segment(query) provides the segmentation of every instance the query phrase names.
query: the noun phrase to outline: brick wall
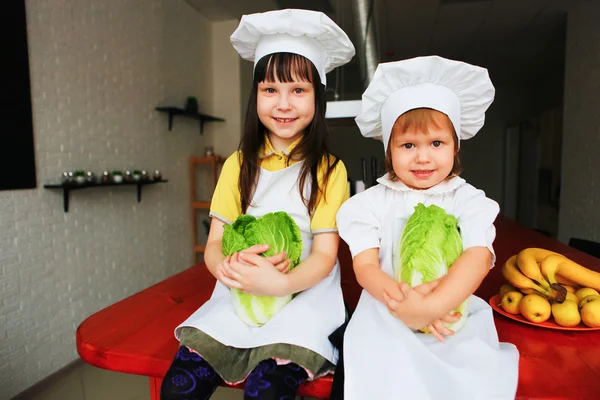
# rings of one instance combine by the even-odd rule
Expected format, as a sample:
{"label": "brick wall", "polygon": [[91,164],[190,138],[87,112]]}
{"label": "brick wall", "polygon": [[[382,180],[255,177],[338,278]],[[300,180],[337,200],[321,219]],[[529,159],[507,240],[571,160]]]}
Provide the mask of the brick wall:
{"label": "brick wall", "polygon": [[[187,157],[202,154],[205,145],[213,144],[214,124],[205,124],[205,136],[199,136],[197,120],[175,119],[173,132],[168,132],[166,116],[153,110],[156,105],[183,105],[186,95],[197,95],[201,111],[213,113],[212,46],[212,24],[182,0],[123,0],[119,1],[65,0],[26,0],[27,12],[38,189],[0,192],[0,398],[10,398],[76,359],[75,331],[80,322],[92,313],[187,267],[192,263]],[[43,184],[57,180],[62,172],[79,168],[99,172],[105,169],[160,169],[169,182],[144,189],[141,203],[137,203],[135,187],[85,189],[72,193],[69,213],[63,212],[60,192],[42,189]],[[234,92],[232,102],[240,103]]]}

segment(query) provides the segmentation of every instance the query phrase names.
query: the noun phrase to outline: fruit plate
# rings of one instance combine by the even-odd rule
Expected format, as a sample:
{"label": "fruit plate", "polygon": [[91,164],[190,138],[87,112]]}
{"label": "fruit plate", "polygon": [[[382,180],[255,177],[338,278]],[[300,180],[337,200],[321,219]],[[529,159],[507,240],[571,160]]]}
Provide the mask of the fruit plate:
{"label": "fruit plate", "polygon": [[517,315],[511,314],[502,309],[499,305],[501,301],[501,298],[499,294],[497,294],[490,298],[489,303],[496,312],[516,321],[535,326],[550,329],[573,331],[589,331],[600,330],[600,327],[587,327],[581,323],[574,327],[564,327],[557,324],[551,319],[541,323],[535,323],[528,320],[521,315]]}

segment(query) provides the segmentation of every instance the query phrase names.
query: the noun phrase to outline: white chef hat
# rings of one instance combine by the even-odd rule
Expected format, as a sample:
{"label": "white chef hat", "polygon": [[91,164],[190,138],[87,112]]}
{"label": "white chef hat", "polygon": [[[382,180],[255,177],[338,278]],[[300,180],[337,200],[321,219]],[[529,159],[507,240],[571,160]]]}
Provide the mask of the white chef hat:
{"label": "white chef hat", "polygon": [[382,138],[386,151],[394,124],[400,115],[417,108],[431,108],[446,114],[450,120],[460,141],[473,137],[484,124],[485,112],[493,101],[495,91],[486,69],[465,63],[436,56],[427,56],[400,61],[379,64],[369,85],[362,96],[362,109],[355,120],[364,137]]}
{"label": "white chef hat", "polygon": [[243,16],[238,27],[230,38],[232,45],[242,58],[253,61],[255,65],[263,57],[270,54],[281,52],[293,53],[303,56],[312,62],[319,73],[321,82],[326,86],[326,73],[339,66],[346,64],[355,55],[355,48],[345,32],[327,16],[321,12],[296,9],[287,9],[247,15]]}

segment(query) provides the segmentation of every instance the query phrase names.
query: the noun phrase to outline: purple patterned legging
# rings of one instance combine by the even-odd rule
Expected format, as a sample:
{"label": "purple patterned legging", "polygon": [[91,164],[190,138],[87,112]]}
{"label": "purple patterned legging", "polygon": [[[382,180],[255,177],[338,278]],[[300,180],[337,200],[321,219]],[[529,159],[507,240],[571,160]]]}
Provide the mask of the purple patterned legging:
{"label": "purple patterned legging", "polygon": [[[222,379],[206,361],[199,355],[182,346],[178,351],[163,381],[161,388],[161,400],[205,400],[210,398],[220,383]],[[294,400],[300,384],[307,379],[307,372],[296,364],[278,365],[275,360],[269,359],[261,362],[249,375],[245,383],[244,400]]]}

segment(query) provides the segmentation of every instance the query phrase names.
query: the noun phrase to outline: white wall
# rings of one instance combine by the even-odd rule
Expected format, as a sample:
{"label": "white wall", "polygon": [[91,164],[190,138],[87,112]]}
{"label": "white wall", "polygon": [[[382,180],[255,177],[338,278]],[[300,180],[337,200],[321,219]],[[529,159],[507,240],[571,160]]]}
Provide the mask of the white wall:
{"label": "white wall", "polygon": [[252,63],[241,60],[238,54],[231,45],[229,38],[239,23],[238,19],[213,23],[212,59],[213,69],[214,114],[226,119],[226,123],[216,123],[214,129],[214,144],[215,150],[219,155],[227,156],[237,150],[243,126],[242,111],[242,102],[237,99],[242,99],[242,78],[241,71],[242,67],[252,68]]}
{"label": "white wall", "polygon": [[587,1],[568,14],[565,84],[562,167],[562,180],[559,222],[559,239],[566,243],[572,236],[596,241],[600,241],[600,154],[600,27],[600,3],[595,1]]}
{"label": "white wall", "polygon": [[[182,0],[127,0],[123,1],[27,0],[27,10],[35,147],[38,184],[37,190],[0,191],[0,398],[10,398],[76,359],[75,331],[80,322],[94,312],[190,266],[192,262],[188,172],[188,156],[201,154],[217,124],[206,124],[206,136],[199,136],[197,121],[177,118],[172,132],[167,131],[167,116],[153,110],[156,105],[183,105],[187,95],[197,95],[201,111],[218,111],[213,98],[213,68],[216,64],[212,47],[216,40],[211,23]],[[136,202],[135,187],[86,189],[72,193],[69,213],[63,213],[61,193],[42,188],[44,183],[57,181],[63,171],[79,168],[100,172],[105,169],[160,169],[169,182],[144,189],[141,203]],[[219,104],[228,102],[226,98],[219,97]],[[239,103],[237,96],[230,100]]]}
{"label": "white wall", "polygon": [[[248,72],[252,73],[252,63],[242,60],[230,44],[230,36],[239,24],[239,20],[226,20],[212,23],[211,52],[205,55],[211,61],[211,71],[212,99],[210,107],[206,107],[201,111],[226,120],[222,122],[207,122],[204,135],[205,144],[213,146],[214,153],[226,157],[237,150],[241,135],[245,116],[245,103],[241,100],[247,98],[247,89],[251,84],[244,81],[244,77]],[[198,201],[211,201],[213,182],[209,164],[196,165],[196,195]],[[205,244],[208,236],[203,222],[209,222],[208,210],[196,210],[196,216],[198,233],[196,244]],[[198,253],[197,262],[203,262],[203,253]],[[206,149],[202,148],[198,155],[202,155]]]}

